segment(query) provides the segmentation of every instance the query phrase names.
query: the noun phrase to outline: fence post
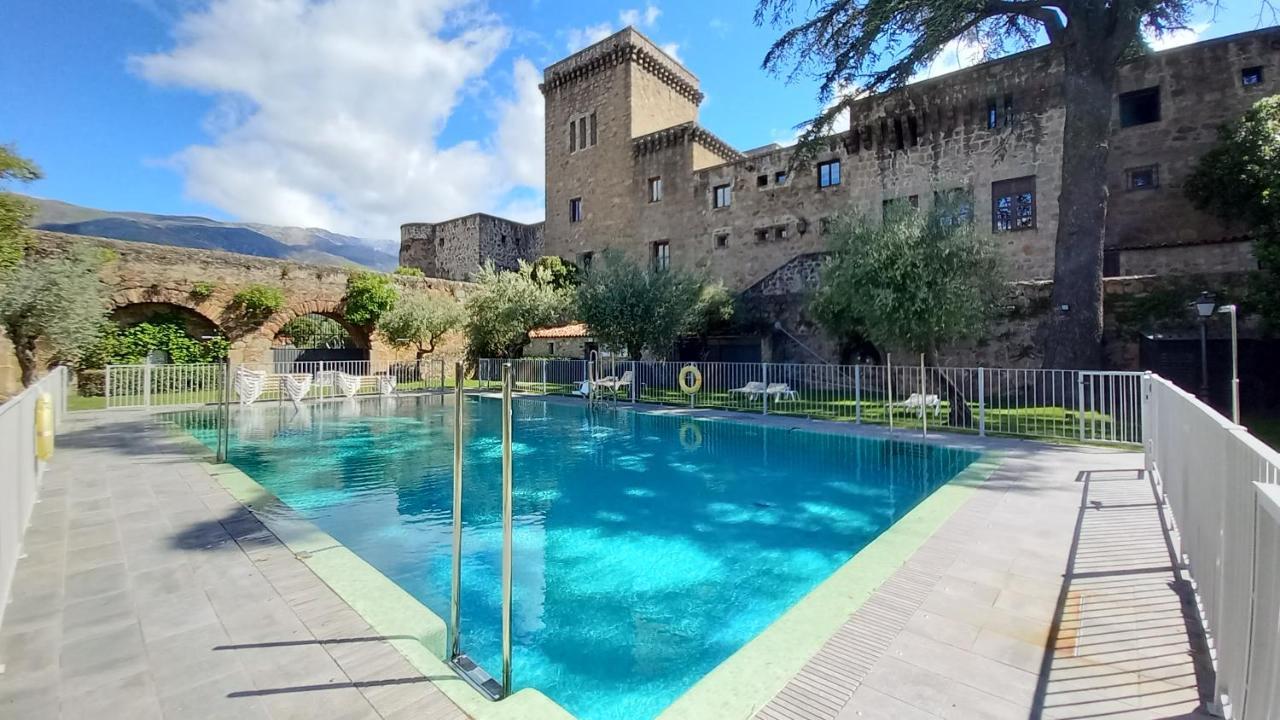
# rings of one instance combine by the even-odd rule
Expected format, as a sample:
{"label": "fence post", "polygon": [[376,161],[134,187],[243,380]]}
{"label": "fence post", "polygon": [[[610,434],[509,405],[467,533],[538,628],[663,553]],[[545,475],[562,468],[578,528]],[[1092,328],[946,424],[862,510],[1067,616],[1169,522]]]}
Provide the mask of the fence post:
{"label": "fence post", "polygon": [[1084,398],[1085,388],[1083,371],[1075,371],[1077,379],[1077,394],[1076,403],[1078,416],[1079,432],[1079,440],[1083,442],[1085,439],[1085,421]]}
{"label": "fence post", "polygon": [[545,359],[539,360],[541,367],[542,395],[548,395],[547,376],[546,370],[547,368],[547,360]]}
{"label": "fence post", "polygon": [[637,389],[639,385],[638,368],[638,361],[631,361],[632,377],[632,381],[630,388],[631,402],[634,404],[637,400]]}
{"label": "fence post", "polygon": [[854,365],[854,389],[855,411],[855,424],[861,424],[862,420],[861,391],[861,365]]}
{"label": "fence post", "polygon": [[769,395],[767,391],[768,387],[768,363],[761,363],[762,373],[762,379],[766,392],[763,393],[762,409],[763,415],[768,415],[768,411]]}
{"label": "fence post", "polygon": [[143,380],[144,384],[143,395],[143,406],[149,409],[150,405],[151,386],[152,374],[152,365],[148,362],[144,364]]}
{"label": "fence post", "polygon": [[985,369],[979,366],[977,377],[977,388],[979,407],[979,436],[986,437],[985,414]]}
{"label": "fence post", "polygon": [[109,364],[105,366],[104,389],[105,402],[104,403],[105,408],[109,409],[111,407],[112,387],[112,365]]}
{"label": "fence post", "polygon": [[925,377],[925,361],[924,354],[920,353],[920,381],[919,385],[920,391],[920,409],[922,425],[922,436],[927,437],[927,411]]}

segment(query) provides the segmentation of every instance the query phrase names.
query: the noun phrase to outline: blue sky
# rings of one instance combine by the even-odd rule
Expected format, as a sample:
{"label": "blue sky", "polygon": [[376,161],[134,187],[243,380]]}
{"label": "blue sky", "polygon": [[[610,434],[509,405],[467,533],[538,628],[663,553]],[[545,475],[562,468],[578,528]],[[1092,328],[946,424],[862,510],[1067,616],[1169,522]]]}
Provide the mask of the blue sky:
{"label": "blue sky", "polygon": [[[319,227],[376,238],[395,238],[400,222],[440,220],[480,209],[533,221],[542,215],[541,67],[630,22],[672,52],[702,80],[701,123],[741,149],[792,137],[792,127],[815,110],[812,83],[788,84],[761,71],[760,62],[778,30],[753,26],[751,1],[727,0],[633,2],[425,0],[3,0],[0,15],[8,46],[0,58],[0,83],[6,97],[0,113],[0,143],[12,143],[43,166],[47,178],[27,188],[30,193],[89,206]],[[1258,25],[1258,3],[1232,0],[1213,15],[1207,6],[1188,31],[1156,42],[1167,45],[1250,30]],[[974,60],[972,48],[958,46],[935,62],[934,74]]]}

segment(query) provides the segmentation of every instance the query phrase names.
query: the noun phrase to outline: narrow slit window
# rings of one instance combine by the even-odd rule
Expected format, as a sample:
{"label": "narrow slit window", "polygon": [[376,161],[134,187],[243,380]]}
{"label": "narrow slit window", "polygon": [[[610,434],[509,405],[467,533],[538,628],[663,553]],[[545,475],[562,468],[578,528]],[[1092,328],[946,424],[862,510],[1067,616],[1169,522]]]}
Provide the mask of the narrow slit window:
{"label": "narrow slit window", "polygon": [[902,119],[899,117],[895,117],[893,122],[895,142],[896,149],[900,151],[905,148],[905,140]]}
{"label": "narrow slit window", "polygon": [[998,127],[999,121],[999,113],[997,104],[995,98],[991,98],[988,102],[987,108],[986,125],[988,129],[993,129]]}
{"label": "narrow slit window", "polygon": [[577,125],[576,121],[570,121],[569,126],[569,151],[572,153],[577,151]]}
{"label": "narrow slit window", "polygon": [[574,198],[570,200],[570,222],[573,223],[580,222],[583,216],[582,199],[580,198]]}
{"label": "narrow slit window", "polygon": [[917,146],[919,143],[919,126],[917,118],[914,116],[909,116],[907,122],[908,138],[910,146]]}
{"label": "narrow slit window", "polygon": [[589,142],[590,146],[595,146],[597,142],[597,114],[593,111],[589,117]]}

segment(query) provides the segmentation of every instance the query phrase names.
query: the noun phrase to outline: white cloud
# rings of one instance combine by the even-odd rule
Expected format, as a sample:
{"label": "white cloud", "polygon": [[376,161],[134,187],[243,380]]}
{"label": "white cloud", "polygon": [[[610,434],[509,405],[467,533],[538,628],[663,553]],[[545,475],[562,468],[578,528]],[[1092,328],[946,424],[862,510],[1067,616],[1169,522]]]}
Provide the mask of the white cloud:
{"label": "white cloud", "polygon": [[1143,31],[1144,38],[1153,51],[1161,51],[1196,42],[1211,24],[1207,21],[1185,28],[1171,31],[1159,36],[1149,29]]}
{"label": "white cloud", "polygon": [[[579,28],[570,28],[566,34],[567,39],[566,48],[572,53],[606,38],[617,30],[630,25],[645,30],[654,30],[662,10],[655,4],[649,3],[643,8],[623,8],[618,15],[618,25],[616,26],[608,22],[603,22]],[[679,45],[672,43],[662,48],[674,57]]]}
{"label": "white cloud", "polygon": [[[515,189],[537,197],[543,186],[542,98],[536,87],[539,73],[527,59],[517,59],[498,97],[484,79],[508,41],[509,30],[466,0],[384,0],[373,13],[362,0],[213,0],[205,9],[184,14],[176,27],[173,49],[131,59],[134,70],[153,83],[191,89],[211,95],[216,103],[204,125],[211,141],[184,149],[171,159],[184,175],[187,194],[244,220],[320,227],[369,237],[392,238],[400,222],[440,220],[476,211],[501,212]],[[438,139],[464,96],[473,93],[492,101],[494,129],[445,146]]]}
{"label": "white cloud", "polygon": [[948,42],[928,66],[911,77],[909,81],[914,82],[935,77],[978,64],[984,61],[985,51],[981,44],[973,40],[965,38],[957,38]]}
{"label": "white cloud", "polygon": [[674,59],[680,62],[679,51],[679,44],[674,42],[661,45],[660,49]]}

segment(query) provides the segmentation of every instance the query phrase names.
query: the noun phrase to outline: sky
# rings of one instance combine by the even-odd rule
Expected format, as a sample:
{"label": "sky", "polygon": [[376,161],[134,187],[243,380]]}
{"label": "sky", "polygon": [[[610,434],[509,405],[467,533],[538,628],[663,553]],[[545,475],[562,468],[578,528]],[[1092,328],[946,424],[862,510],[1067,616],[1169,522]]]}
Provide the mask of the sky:
{"label": "sky", "polygon": [[[541,68],[627,25],[634,25],[698,75],[705,95],[699,122],[740,150],[795,138],[795,126],[816,112],[816,84],[806,79],[790,84],[761,70],[761,59],[781,30],[754,26],[752,0],[599,0],[592,2],[549,0],[0,0],[0,28],[7,45],[0,57],[0,141],[39,163],[46,178],[18,190],[91,207],[312,227],[376,239],[396,239],[400,223],[439,221],[481,210],[528,222],[542,219],[544,183]],[[1215,10],[1206,4],[1184,31],[1151,40],[1157,49],[1259,27],[1259,1],[1228,0]],[[940,55],[923,75],[936,75],[978,61],[978,49],[959,43]]]}

